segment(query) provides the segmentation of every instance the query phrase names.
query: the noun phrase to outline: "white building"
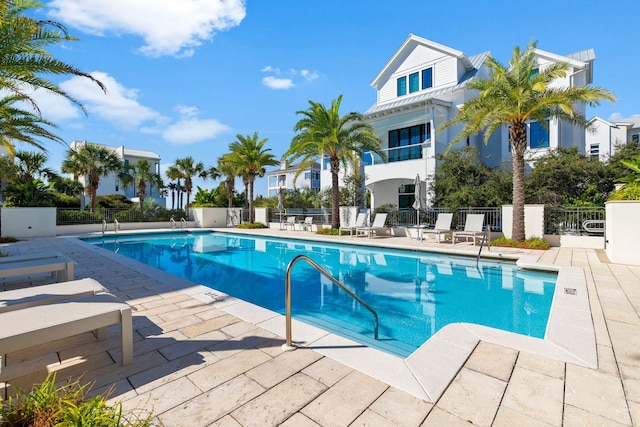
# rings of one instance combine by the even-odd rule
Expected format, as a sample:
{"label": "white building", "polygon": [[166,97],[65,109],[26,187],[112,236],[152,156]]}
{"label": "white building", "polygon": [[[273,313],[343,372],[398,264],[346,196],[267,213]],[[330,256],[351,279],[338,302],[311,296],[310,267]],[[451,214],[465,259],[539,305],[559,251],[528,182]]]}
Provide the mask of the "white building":
{"label": "white building", "polygon": [[299,170],[299,164],[288,165],[283,159],[279,169],[271,171],[267,173],[268,181],[268,197],[276,196],[279,189],[288,190],[310,188],[316,191],[320,191],[320,165],[316,162],[309,168],[303,171],[295,178]]}
{"label": "white building", "polygon": [[598,159],[604,161],[610,156],[615,153],[618,146],[625,144],[634,138],[637,143],[640,132],[640,116],[634,118],[609,121],[603,119],[595,115],[589,122],[590,129],[586,132],[585,153],[590,156]]}
{"label": "white building", "polygon": [[[368,152],[365,156],[365,185],[372,195],[372,208],[388,203],[403,208],[410,208],[414,200],[413,183],[418,173],[422,182],[423,195],[438,164],[435,156],[444,152],[461,127],[450,127],[436,134],[434,130],[453,117],[466,100],[477,95],[466,87],[475,78],[488,78],[490,70],[485,64],[489,51],[469,56],[457,50],[411,34],[374,78],[370,85],[376,90],[376,101],[364,114],[365,120],[372,125],[388,157],[388,162],[384,163],[376,156]],[[548,131],[541,123],[530,123],[528,127],[529,155],[533,158],[554,148],[576,146],[584,154],[585,140],[584,130],[559,121],[551,116]],[[537,49],[536,56],[540,68],[559,62],[568,62],[569,68],[567,76],[553,83],[559,87],[589,85],[592,81],[592,65],[595,58],[593,49],[563,56]],[[483,144],[483,135],[475,135],[460,143],[477,147],[484,162],[493,167],[511,160],[508,143],[508,130],[505,126],[501,131],[493,134],[488,145]],[[327,164],[323,161],[322,182],[330,182],[330,172]],[[585,114],[585,105],[576,105],[578,113]]]}
{"label": "white building", "polygon": [[[148,160],[154,173],[160,173],[160,156],[154,152],[127,148],[123,146],[116,147],[84,141],[73,141],[70,145],[71,149],[77,150],[84,144],[91,144],[103,147],[114,152],[123,163],[125,170],[134,165],[139,161],[143,159]],[[118,177],[118,172],[114,172],[105,177],[101,177],[99,186],[97,192],[97,196],[120,194],[131,200],[137,198],[137,190],[134,183],[124,188]],[[153,198],[156,204],[163,206],[165,205],[165,198],[162,196],[159,188],[148,185],[146,193],[146,198]],[[82,183],[85,188],[88,184],[88,180],[86,176],[81,176],[76,179]]]}

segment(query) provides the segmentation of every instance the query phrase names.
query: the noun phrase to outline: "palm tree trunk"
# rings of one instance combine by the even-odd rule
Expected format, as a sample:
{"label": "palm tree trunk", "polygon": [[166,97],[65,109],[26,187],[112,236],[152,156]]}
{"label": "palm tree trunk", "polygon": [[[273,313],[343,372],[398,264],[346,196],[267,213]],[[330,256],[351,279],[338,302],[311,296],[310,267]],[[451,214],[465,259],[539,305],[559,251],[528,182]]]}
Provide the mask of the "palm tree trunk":
{"label": "palm tree trunk", "polygon": [[330,159],[332,179],[332,217],[331,221],[333,229],[339,229],[340,227],[339,185],[339,168],[340,166],[339,159],[336,157]]}
{"label": "palm tree trunk", "polygon": [[253,204],[254,184],[254,182],[255,178],[250,178],[249,183],[249,222],[254,224],[255,216]]}
{"label": "palm tree trunk", "polygon": [[513,208],[512,231],[512,240],[522,242],[526,239],[525,232],[524,209],[524,188],[525,168],[524,155],[526,148],[526,125],[522,124],[512,125],[511,131],[512,133],[512,154],[513,186],[512,200]]}

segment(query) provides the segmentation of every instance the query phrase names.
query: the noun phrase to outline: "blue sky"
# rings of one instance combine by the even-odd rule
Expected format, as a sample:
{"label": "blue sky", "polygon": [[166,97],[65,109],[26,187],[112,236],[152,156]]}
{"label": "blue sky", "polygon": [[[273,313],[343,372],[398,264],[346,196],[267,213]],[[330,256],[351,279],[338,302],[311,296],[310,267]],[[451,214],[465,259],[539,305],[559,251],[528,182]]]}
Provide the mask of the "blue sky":
{"label": "blue sky", "polygon": [[[66,100],[36,93],[44,117],[60,125],[56,132],[68,142],[79,140],[154,151],[162,157],[163,170],[177,158],[189,156],[212,166],[238,134],[249,135],[258,132],[278,159],[288,147],[298,118],[296,111],[308,109],[308,100],[328,104],[340,94],[344,95],[341,112],[365,112],[376,100],[376,92],[368,85],[411,32],[471,55],[486,51],[505,64],[514,48],[535,39],[540,49],[563,55],[591,48],[595,49],[594,84],[612,90],[618,98],[615,104],[607,103],[588,111],[588,117],[619,118],[640,114],[640,66],[637,21],[640,11],[639,1],[591,1],[541,0],[536,2],[492,1],[429,2],[425,0],[320,1],[300,0],[47,0],[37,15],[63,23],[79,41],[58,46],[51,52],[61,59],[93,75],[108,86],[106,95],[85,79],[61,78],[60,85],[86,107],[88,117]],[[58,170],[67,148],[47,141],[50,167]],[[256,181],[256,194],[266,194],[266,178]],[[219,185],[220,180],[196,183],[208,188]]]}

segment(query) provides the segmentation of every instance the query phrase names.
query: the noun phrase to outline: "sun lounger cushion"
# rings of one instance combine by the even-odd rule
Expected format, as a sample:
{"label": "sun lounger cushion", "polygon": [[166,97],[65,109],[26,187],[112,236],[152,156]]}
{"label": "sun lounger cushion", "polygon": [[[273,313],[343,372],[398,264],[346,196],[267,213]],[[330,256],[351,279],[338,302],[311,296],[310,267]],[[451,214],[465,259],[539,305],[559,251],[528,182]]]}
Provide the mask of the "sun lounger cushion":
{"label": "sun lounger cushion", "polygon": [[131,307],[110,293],[102,293],[82,298],[26,308],[18,310],[0,313],[0,322],[3,326],[0,330],[0,353],[3,357],[3,365],[6,366],[6,355],[10,353],[53,341],[96,330],[99,341],[106,339],[108,326],[119,323],[121,327],[122,349],[122,364],[126,365],[132,363],[132,354],[133,340]]}

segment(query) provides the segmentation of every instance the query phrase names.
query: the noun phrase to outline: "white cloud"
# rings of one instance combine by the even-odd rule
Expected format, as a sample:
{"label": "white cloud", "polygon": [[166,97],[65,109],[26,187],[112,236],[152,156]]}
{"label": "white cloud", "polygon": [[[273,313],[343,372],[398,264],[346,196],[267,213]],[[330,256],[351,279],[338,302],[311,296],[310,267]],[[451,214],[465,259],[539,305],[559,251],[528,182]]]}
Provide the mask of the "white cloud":
{"label": "white cloud", "polygon": [[292,80],[288,78],[279,78],[272,76],[267,76],[262,79],[263,84],[268,87],[274,89],[288,89],[294,86],[294,84]]}
{"label": "white cloud", "polygon": [[621,113],[619,112],[615,112],[610,115],[608,120],[617,120],[622,118],[623,117]]}
{"label": "white cloud", "polygon": [[311,81],[312,81],[318,78],[319,76],[318,72],[304,69],[300,71],[300,73],[306,80]]}
{"label": "white cloud", "polygon": [[[83,114],[79,106],[76,105],[67,98],[42,89],[37,89],[29,95],[38,107],[44,119],[54,123],[66,120],[80,118]],[[28,102],[22,102],[20,107],[26,110],[36,112]]]}
{"label": "white cloud", "polygon": [[185,118],[169,126],[163,133],[163,138],[172,143],[183,145],[191,144],[215,138],[219,135],[229,131],[229,127],[214,119]]}
{"label": "white cloud", "polygon": [[295,86],[294,80],[299,76],[308,81],[313,81],[319,77],[319,73],[316,71],[312,71],[305,69],[298,70],[291,67],[286,73],[289,77],[280,77],[282,73],[279,68],[268,65],[261,69],[262,72],[268,73],[272,75],[263,78],[262,83],[266,86],[273,89],[289,89]]}
{"label": "white cloud", "polygon": [[73,0],[54,0],[48,5],[51,9],[50,15],[57,20],[92,34],[100,35],[111,34],[132,34],[142,37],[145,44],[139,49],[143,53],[150,56],[172,55],[177,56],[191,56],[196,48],[204,42],[211,40],[215,33],[229,29],[239,25],[246,15],[245,0]]}
{"label": "white cloud", "polygon": [[94,83],[88,79],[77,76],[61,83],[60,87],[83,104],[90,115],[95,115],[102,119],[127,129],[138,127],[144,122],[153,121],[159,123],[167,120],[158,113],[158,112],[137,102],[138,93],[137,89],[127,89],[108,74],[101,72],[93,72],[92,76],[102,82],[107,88],[106,94]]}

